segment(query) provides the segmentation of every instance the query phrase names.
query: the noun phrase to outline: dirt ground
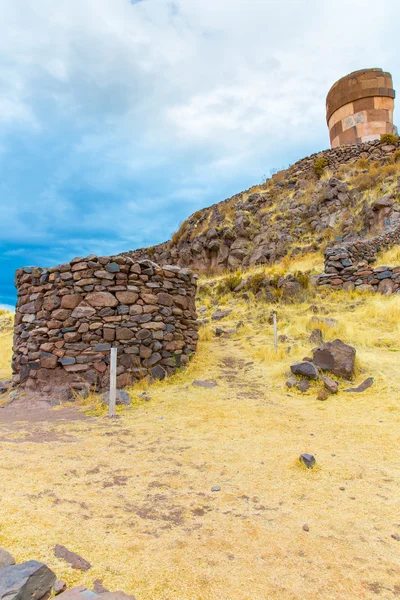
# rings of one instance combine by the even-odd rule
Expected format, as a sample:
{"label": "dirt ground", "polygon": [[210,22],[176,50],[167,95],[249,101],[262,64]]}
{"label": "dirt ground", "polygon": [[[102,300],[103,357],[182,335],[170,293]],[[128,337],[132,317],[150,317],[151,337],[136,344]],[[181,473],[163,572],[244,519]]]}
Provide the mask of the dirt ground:
{"label": "dirt ground", "polygon": [[[149,402],[134,395],[134,404],[112,421],[106,415],[88,416],[78,408],[52,408],[40,402],[27,413],[17,405],[0,409],[0,544],[22,561],[33,558],[44,561],[70,584],[91,584],[101,578],[105,587],[134,593],[138,600],[307,600],[392,599],[400,597],[400,542],[391,536],[400,532],[399,398],[382,404],[377,386],[362,394],[339,394],[324,402],[317,401],[315,392],[304,395],[286,390],[283,381],[269,377],[269,364],[250,356],[242,338],[207,341],[186,374],[148,389]],[[61,543],[90,561],[92,567],[87,573],[76,572],[53,555],[54,544]],[[312,471],[302,467],[297,459],[302,451],[314,454],[318,464]],[[190,385],[194,379],[216,379],[218,386],[207,390]]]}

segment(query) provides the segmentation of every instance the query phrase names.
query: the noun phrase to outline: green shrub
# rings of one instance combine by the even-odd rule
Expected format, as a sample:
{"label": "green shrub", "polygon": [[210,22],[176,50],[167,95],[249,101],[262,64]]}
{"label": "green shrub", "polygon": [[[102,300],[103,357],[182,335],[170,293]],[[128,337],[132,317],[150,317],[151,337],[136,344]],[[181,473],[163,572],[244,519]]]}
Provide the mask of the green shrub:
{"label": "green shrub", "polygon": [[255,295],[256,294],[258,293],[265,282],[265,273],[263,272],[259,272],[261,273],[256,273],[250,276],[247,281],[246,286],[246,290],[252,291]]}
{"label": "green shrub", "polygon": [[399,136],[394,134],[386,133],[384,134],[382,134],[380,140],[382,144],[391,145],[397,145],[399,141]]}
{"label": "green shrub", "polygon": [[313,167],[316,175],[319,179],[323,174],[324,170],[324,168],[328,166],[328,160],[324,157],[320,157],[316,159],[316,160]]}

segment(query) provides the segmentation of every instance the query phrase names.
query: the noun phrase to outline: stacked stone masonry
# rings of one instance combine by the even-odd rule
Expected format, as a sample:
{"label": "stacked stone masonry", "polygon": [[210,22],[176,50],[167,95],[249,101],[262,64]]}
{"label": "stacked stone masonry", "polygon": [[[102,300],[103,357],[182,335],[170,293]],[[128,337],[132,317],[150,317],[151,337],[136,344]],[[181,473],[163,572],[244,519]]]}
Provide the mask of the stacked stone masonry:
{"label": "stacked stone masonry", "polygon": [[345,244],[329,245],[325,251],[325,273],[319,276],[318,281],[319,286],[325,286],[335,289],[342,289],[350,291],[356,289],[363,291],[379,292],[386,295],[394,293],[400,293],[400,266],[395,267],[383,266],[373,268],[370,264],[375,262],[379,251],[400,244],[400,223],[389,230],[381,234],[365,240],[356,240]]}
{"label": "stacked stone masonry", "polygon": [[354,72],[336,82],[329,91],[326,103],[327,121],[329,129],[331,144],[332,148],[348,144],[355,144],[380,139],[381,134],[390,133],[395,133],[396,129],[393,125],[393,114],[395,93],[390,73],[384,72],[380,69],[367,69]]}
{"label": "stacked stone masonry", "polygon": [[196,277],[191,270],[170,265],[160,266],[149,260],[135,261],[129,256],[98,257],[93,255],[86,258],[76,258],[69,263],[46,269],[33,267],[23,268],[16,272],[16,284],[18,295],[15,323],[13,367],[14,381],[34,390],[41,390],[50,385],[79,390],[90,387],[100,390],[108,388],[110,348],[115,345],[118,349],[117,385],[122,387],[146,376],[161,379],[187,363],[196,349],[198,335],[195,307]]}

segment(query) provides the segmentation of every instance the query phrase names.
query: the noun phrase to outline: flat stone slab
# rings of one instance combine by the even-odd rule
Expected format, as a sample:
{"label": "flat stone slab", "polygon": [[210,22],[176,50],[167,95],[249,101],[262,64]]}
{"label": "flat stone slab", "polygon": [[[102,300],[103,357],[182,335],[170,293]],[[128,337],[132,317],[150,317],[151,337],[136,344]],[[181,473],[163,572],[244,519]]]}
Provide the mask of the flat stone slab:
{"label": "flat stone slab", "polygon": [[192,382],[192,386],[206,388],[213,388],[217,386],[218,385],[216,381],[214,380],[207,381],[205,380],[196,380]]}
{"label": "flat stone slab", "polygon": [[357,387],[355,388],[349,388],[345,390],[345,392],[358,393],[364,392],[364,391],[368,389],[373,385],[374,381],[373,377],[369,377]]}
{"label": "flat stone slab", "polygon": [[86,560],[77,554],[68,550],[64,545],[56,544],[54,551],[55,557],[62,559],[71,564],[72,568],[79,570],[86,571],[91,568],[91,564]]}

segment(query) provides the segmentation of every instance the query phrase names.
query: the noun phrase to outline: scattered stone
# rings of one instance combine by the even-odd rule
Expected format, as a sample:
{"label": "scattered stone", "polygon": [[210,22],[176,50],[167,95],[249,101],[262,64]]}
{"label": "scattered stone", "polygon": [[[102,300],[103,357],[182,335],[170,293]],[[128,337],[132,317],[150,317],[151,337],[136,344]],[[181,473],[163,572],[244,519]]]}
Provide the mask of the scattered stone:
{"label": "scattered stone", "polygon": [[214,486],[211,489],[212,492],[217,492],[221,490],[221,487],[218,485]]}
{"label": "scattered stone", "polygon": [[329,395],[327,390],[325,389],[321,389],[318,394],[317,399],[321,401],[325,401],[328,399]]}
{"label": "scattered stone", "polygon": [[192,382],[192,386],[206,388],[213,388],[217,386],[218,385],[216,381],[214,380],[206,381],[200,380],[196,380]]}
{"label": "scattered stone", "polygon": [[304,530],[302,531],[309,532],[309,528],[308,524],[304,524],[302,528]]}
{"label": "scattered stone", "polygon": [[214,320],[220,320],[230,315],[232,311],[231,309],[224,310],[218,309],[218,310],[214,312],[211,316],[211,319]]}
{"label": "scattered stone", "polygon": [[355,388],[349,388],[343,391],[348,392],[355,393],[359,393],[363,392],[368,389],[373,385],[374,381],[373,377],[369,377],[357,387]]}
{"label": "scattered stone", "polygon": [[101,600],[136,600],[134,595],[129,595],[121,591],[115,591],[113,592],[108,592],[101,594]]}
{"label": "scattered stone", "polygon": [[18,565],[13,564],[2,568],[0,574],[0,600],[39,600],[49,593],[56,579],[56,575],[43,563],[32,560]]}
{"label": "scattered stone", "polygon": [[103,584],[103,580],[97,579],[93,582],[93,592],[97,594],[101,594],[109,592],[109,590],[103,587],[105,586],[101,585]]}
{"label": "scattered stone", "polygon": [[67,589],[67,585],[65,581],[64,580],[56,579],[55,583],[53,585],[53,591],[55,595],[58,595],[65,591]]}
{"label": "scattered stone", "polygon": [[15,560],[13,556],[7,551],[1,548],[0,549],[0,568],[10,566],[15,564]]}
{"label": "scattered stone", "polygon": [[292,377],[287,380],[285,385],[290,389],[297,385],[297,379],[294,377]]}
{"label": "scattered stone", "polygon": [[356,352],[355,348],[342,342],[341,340],[337,339],[332,342],[328,342],[313,350],[313,358],[315,365],[323,370],[332,372],[334,375],[348,379],[352,378],[354,374]]}
{"label": "scattered stone", "polygon": [[318,370],[314,364],[307,361],[298,362],[291,365],[290,368],[293,374],[297,375],[301,375],[313,380],[318,380],[319,376]]}
{"label": "scattered stone", "polygon": [[297,385],[297,389],[303,393],[309,390],[310,386],[310,385],[309,381],[305,380],[301,380]]}
{"label": "scattered stone", "polygon": [[81,586],[76,586],[63,592],[58,596],[58,600],[95,600],[101,597],[93,591],[89,590],[84,586],[80,585]]}
{"label": "scattered stone", "polygon": [[323,342],[323,337],[321,329],[317,328],[311,332],[309,339],[310,343],[317,345],[321,345]]}
{"label": "scattered stone", "polygon": [[316,459],[313,455],[306,453],[304,453],[300,455],[299,459],[302,464],[304,464],[308,469],[313,468],[316,463]]}
{"label": "scattered stone", "polygon": [[54,551],[55,557],[62,559],[71,564],[72,568],[79,570],[85,571],[91,569],[91,564],[86,560],[77,554],[68,550],[64,545],[56,544]]}
{"label": "scattered stone", "polygon": [[216,328],[215,333],[216,337],[221,337],[224,333],[225,335],[226,331],[220,328]]}
{"label": "scattered stone", "polygon": [[400,541],[400,535],[396,534],[392,534],[391,537],[397,541]]}
{"label": "scattered stone", "polygon": [[332,394],[336,394],[338,391],[338,383],[326,376],[322,376],[322,380],[327,391]]}
{"label": "scattered stone", "polygon": [[[116,404],[119,405],[128,405],[131,403],[131,399],[129,395],[126,391],[117,388],[116,393]],[[102,395],[102,401],[104,404],[109,405],[110,399],[110,392],[108,391]]]}

